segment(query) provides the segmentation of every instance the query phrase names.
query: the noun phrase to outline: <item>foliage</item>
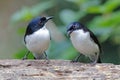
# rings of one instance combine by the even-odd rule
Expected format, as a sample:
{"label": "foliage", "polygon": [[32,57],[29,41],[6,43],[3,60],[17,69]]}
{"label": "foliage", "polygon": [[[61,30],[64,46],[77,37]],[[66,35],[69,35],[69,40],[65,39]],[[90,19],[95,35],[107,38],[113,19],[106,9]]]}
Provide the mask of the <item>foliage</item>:
{"label": "foliage", "polygon": [[[58,43],[53,40],[51,41],[51,45],[48,51],[49,58],[60,59],[72,59],[76,57],[78,55],[76,50],[75,50],[71,44],[71,43],[66,35],[66,28],[65,28],[70,22],[75,21],[79,21],[84,24],[88,27],[97,35],[98,35],[98,39],[99,39],[102,45],[103,50],[103,54],[101,54],[102,60],[104,62],[111,62],[117,64],[119,64],[120,62],[120,49],[119,51],[120,43],[120,10],[119,12],[120,6],[120,0],[42,0],[35,5],[31,7],[26,7],[28,6],[23,7],[22,9],[18,11],[14,14],[13,15],[11,19],[13,23],[22,23],[30,20],[34,17],[44,14],[50,15],[54,16],[54,20],[53,20],[57,26],[57,27],[61,33],[62,31],[62,36],[66,38],[65,39]],[[21,49],[23,50],[19,51],[20,54],[16,54],[18,58],[22,57],[20,55],[25,53],[25,49]],[[23,36],[25,30],[25,26],[24,29],[20,29]],[[87,60],[85,58],[81,58],[81,61],[85,61],[83,59]]]}

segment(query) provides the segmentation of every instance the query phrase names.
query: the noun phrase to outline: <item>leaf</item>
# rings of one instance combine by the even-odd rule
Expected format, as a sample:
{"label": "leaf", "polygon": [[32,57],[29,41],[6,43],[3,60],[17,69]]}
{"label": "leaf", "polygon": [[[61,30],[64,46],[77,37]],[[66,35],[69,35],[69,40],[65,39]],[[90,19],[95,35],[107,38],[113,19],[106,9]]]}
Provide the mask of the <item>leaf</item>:
{"label": "leaf", "polygon": [[101,9],[101,14],[102,12],[107,13],[111,12],[120,5],[120,0],[108,0],[104,5],[100,5],[102,6],[100,7],[105,9]]}
{"label": "leaf", "polygon": [[24,7],[19,11],[17,11],[14,15],[13,13],[12,19],[11,17],[12,22],[25,21],[27,21],[36,16],[47,10],[51,8],[55,5],[52,1],[45,1],[47,2],[42,2],[30,8],[28,7]]}
{"label": "leaf", "polygon": [[26,31],[25,27],[20,27],[17,32],[19,33],[17,34],[23,35],[24,32],[25,34],[25,29]]}
{"label": "leaf", "polygon": [[76,20],[75,17],[76,13],[73,11],[68,9],[64,9],[66,10],[61,11],[60,16],[61,21],[62,20],[64,24],[69,24],[71,22]]}
{"label": "leaf", "polygon": [[80,5],[80,10],[87,12],[88,12],[89,8],[93,7],[97,8],[95,7],[100,5],[100,0],[89,0],[85,2]]}
{"label": "leaf", "polygon": [[[92,3],[91,6],[89,3],[90,6],[86,8],[86,11],[89,13],[95,13],[93,14],[97,13],[101,13],[104,14],[105,13],[109,13],[113,11],[115,9],[120,5],[120,0],[109,0],[104,3],[105,4],[100,5],[96,5]],[[96,0],[96,1],[97,1],[98,0]]]}
{"label": "leaf", "polygon": [[71,10],[67,9],[66,9],[62,11],[61,11],[60,15],[60,19],[61,19],[63,23],[67,25],[72,22],[77,21],[86,15],[87,14],[81,11],[75,12]]}
{"label": "leaf", "polygon": [[120,18],[119,14],[120,16],[120,11],[118,11],[107,15],[99,16],[95,17],[90,23],[89,26],[92,27],[97,27],[95,26],[100,27],[106,27],[115,26],[115,25],[120,23]]}

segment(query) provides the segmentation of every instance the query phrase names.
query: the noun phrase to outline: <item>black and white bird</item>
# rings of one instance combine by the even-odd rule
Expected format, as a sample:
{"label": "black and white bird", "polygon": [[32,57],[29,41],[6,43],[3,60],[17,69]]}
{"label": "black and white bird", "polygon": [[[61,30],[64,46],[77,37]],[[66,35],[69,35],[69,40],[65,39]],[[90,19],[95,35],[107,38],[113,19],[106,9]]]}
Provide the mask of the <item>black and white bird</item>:
{"label": "black and white bird", "polygon": [[73,62],[75,61],[76,63],[79,59],[81,54],[85,55],[85,56],[89,57],[89,58],[92,62],[92,64],[96,64],[97,62],[100,63],[101,63],[100,56],[99,55],[101,52],[101,47],[98,40],[94,34],[92,33],[94,32],[92,32],[86,27],[80,23],[78,22],[74,22],[70,24],[67,28],[67,33],[70,38],[71,41],[73,45],[76,49],[77,50],[81,53],[78,57],[77,56]]}
{"label": "black and white bird", "polygon": [[49,31],[46,27],[46,22],[47,24],[48,20],[52,19],[54,17],[36,17],[38,18],[33,18],[35,19],[31,20],[27,27],[26,32],[24,36],[24,41],[27,48],[29,50],[28,53],[26,53],[24,57],[23,58],[23,59],[27,59],[28,54],[31,52],[33,53],[34,59],[39,59],[42,57],[40,56],[44,54],[46,59],[48,59],[47,56],[46,52],[44,52],[48,49],[50,41],[50,35]]}

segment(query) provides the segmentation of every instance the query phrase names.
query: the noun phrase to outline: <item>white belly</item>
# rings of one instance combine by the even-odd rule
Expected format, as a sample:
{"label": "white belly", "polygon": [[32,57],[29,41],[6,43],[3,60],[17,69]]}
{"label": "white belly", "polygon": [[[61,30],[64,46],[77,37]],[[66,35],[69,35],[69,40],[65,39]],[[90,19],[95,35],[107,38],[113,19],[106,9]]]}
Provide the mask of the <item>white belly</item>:
{"label": "white belly", "polygon": [[26,36],[25,41],[26,39],[26,47],[32,52],[36,54],[40,54],[44,52],[44,51],[48,49],[49,45],[50,39],[49,31],[45,28],[44,28],[42,29],[41,29],[36,32],[35,32],[31,35]]}
{"label": "white belly", "polygon": [[92,55],[96,55],[94,54],[99,52],[99,49],[97,45],[95,45],[97,44],[93,42],[95,41],[92,41],[88,32],[84,32],[83,30],[75,30],[77,31],[73,31],[71,34],[71,40],[74,47],[81,53],[87,56]]}

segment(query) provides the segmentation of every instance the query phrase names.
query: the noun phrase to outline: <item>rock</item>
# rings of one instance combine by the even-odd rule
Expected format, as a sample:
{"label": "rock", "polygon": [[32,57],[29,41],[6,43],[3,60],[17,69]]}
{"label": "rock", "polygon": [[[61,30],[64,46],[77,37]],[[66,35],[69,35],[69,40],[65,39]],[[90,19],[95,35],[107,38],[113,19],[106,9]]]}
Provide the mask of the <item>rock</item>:
{"label": "rock", "polygon": [[120,80],[120,65],[116,65],[107,63],[97,64],[93,66],[91,64],[76,62],[78,63],[71,63],[70,61],[66,60],[50,60],[49,64],[44,60],[0,60],[0,80],[117,80],[115,79]]}

